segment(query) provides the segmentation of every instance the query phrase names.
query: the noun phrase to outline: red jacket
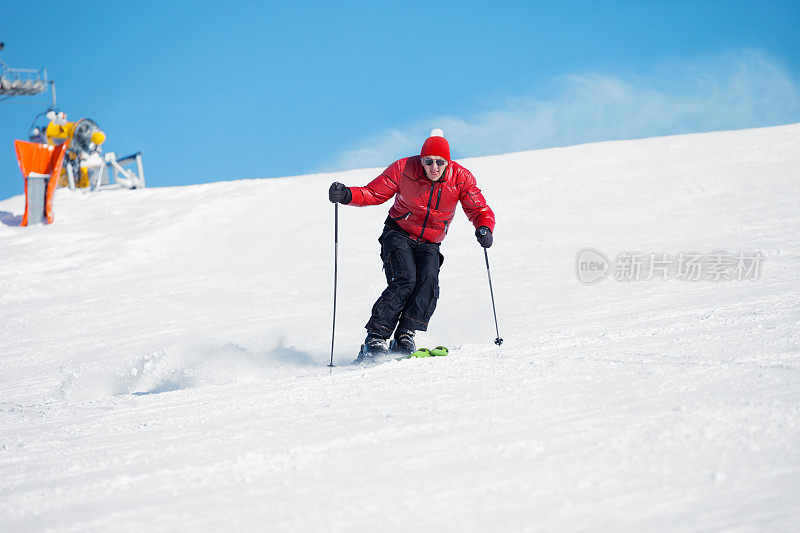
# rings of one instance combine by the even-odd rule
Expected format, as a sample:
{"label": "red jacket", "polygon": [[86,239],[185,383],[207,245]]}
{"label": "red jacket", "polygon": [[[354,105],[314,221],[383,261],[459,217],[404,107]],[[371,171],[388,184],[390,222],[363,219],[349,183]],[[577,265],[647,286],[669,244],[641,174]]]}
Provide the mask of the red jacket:
{"label": "red jacket", "polygon": [[389,212],[389,217],[414,238],[436,244],[443,240],[455,213],[456,204],[460,202],[468,218],[476,228],[486,226],[494,233],[495,215],[488,205],[469,170],[454,161],[448,164],[444,176],[434,183],[427,177],[419,155],[397,160],[365,187],[349,187],[353,197],[349,205],[362,206],[382,204],[396,194],[395,201]]}

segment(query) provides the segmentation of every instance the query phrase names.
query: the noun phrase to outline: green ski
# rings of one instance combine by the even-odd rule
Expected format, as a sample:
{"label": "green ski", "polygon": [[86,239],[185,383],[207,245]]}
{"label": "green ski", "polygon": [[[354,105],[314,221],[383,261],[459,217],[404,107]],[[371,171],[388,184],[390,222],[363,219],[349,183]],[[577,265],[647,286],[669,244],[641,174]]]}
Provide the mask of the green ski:
{"label": "green ski", "polygon": [[397,357],[397,352],[390,352],[387,357],[374,358],[370,357],[364,357],[364,347],[362,344],[362,348],[357,359],[352,364],[364,367],[373,366],[384,362],[393,360],[398,361],[411,358],[438,357],[447,356],[449,353],[449,349],[443,346],[438,346],[434,349],[420,348],[413,353],[408,355],[404,355]]}
{"label": "green ski", "polygon": [[434,349],[422,348],[417,349],[414,353],[398,358],[399,359],[418,358],[448,356],[449,351],[446,347],[442,346],[438,346]]}

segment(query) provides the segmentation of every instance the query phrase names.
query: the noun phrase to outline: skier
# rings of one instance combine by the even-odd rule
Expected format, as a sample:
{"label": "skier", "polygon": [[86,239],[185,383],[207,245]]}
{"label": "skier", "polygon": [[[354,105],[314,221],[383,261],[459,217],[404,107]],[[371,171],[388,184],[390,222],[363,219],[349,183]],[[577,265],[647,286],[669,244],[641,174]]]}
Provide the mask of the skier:
{"label": "skier", "polygon": [[[460,202],[465,213],[476,229],[475,235],[480,245],[487,249],[492,245],[495,219],[470,170],[451,160],[449,144],[440,129],[434,129],[424,143],[419,156],[411,156],[397,160],[365,187],[348,187],[336,181],[329,188],[330,202],[359,206],[382,204],[395,195],[395,201],[388,214],[382,233],[378,240],[381,245],[381,257],[388,285],[373,306],[370,318],[366,325],[367,335],[356,362],[365,362],[388,356],[389,350],[409,355],[416,350],[414,336],[416,331],[426,331],[439,297],[438,274],[444,259],[439,247],[455,214],[456,203]],[[394,338],[390,345],[388,341],[394,332]]]}

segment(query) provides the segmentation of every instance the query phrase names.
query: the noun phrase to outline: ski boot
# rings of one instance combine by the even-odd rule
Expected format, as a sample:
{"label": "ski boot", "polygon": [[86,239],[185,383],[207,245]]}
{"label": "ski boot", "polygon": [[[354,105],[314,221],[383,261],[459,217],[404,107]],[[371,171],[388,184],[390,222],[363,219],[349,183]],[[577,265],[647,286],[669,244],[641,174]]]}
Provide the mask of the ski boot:
{"label": "ski boot", "polygon": [[353,363],[363,365],[367,365],[387,359],[389,355],[388,340],[371,333],[366,336],[365,342],[362,345],[358,357]]}
{"label": "ski boot", "polygon": [[398,328],[390,345],[389,350],[403,355],[410,355],[416,351],[416,346],[414,340],[415,331],[403,328]]}

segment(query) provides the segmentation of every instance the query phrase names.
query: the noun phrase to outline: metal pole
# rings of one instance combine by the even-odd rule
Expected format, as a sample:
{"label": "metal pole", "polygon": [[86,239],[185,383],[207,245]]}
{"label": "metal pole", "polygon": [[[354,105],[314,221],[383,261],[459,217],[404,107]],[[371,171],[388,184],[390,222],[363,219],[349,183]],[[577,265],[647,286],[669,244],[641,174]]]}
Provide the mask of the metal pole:
{"label": "metal pole", "polygon": [[488,257],[488,253],[486,248],[484,248],[485,259],[486,263],[488,277],[491,297],[496,328],[497,336],[494,342],[499,346],[503,343],[503,339],[500,337],[494,298],[490,271]]}
{"label": "metal pole", "polygon": [[334,204],[335,208],[335,248],[334,271],[334,288],[333,311],[332,342],[331,340],[331,357],[329,367],[333,368],[335,366],[333,363],[334,349],[335,331],[336,311],[337,291],[338,269],[338,202]]}

